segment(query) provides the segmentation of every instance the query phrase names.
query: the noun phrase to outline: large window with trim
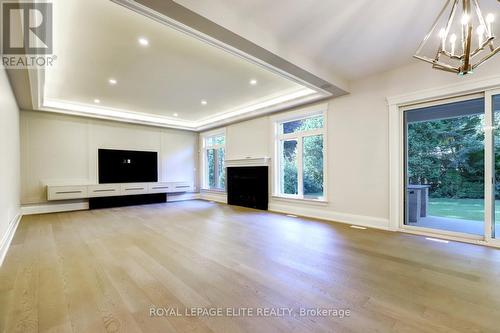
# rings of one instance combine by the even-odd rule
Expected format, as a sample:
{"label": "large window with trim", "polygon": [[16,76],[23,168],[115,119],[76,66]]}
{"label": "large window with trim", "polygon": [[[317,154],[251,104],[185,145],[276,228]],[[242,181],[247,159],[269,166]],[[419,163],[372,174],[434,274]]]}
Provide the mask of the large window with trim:
{"label": "large window with trim", "polygon": [[326,155],[325,144],[326,132],[325,128],[326,116],[324,111],[319,113],[296,115],[291,115],[291,118],[285,118],[277,121],[275,130],[277,135],[275,154],[275,176],[276,180],[275,187],[275,195],[280,197],[311,200],[317,200],[324,201],[326,196],[325,191],[325,171]]}
{"label": "large window with trim", "polygon": [[203,188],[206,189],[223,191],[226,187],[225,178],[225,133],[218,133],[216,134],[208,135],[203,137]]}

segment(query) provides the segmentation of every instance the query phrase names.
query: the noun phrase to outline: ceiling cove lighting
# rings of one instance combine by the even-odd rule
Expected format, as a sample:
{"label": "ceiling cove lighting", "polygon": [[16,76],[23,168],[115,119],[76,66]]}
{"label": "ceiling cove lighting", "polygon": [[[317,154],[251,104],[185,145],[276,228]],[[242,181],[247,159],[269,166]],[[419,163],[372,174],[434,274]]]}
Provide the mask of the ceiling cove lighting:
{"label": "ceiling cove lighting", "polygon": [[142,37],[138,39],[138,41],[140,45],[145,47],[148,46],[149,46],[149,40],[143,37]]}
{"label": "ceiling cove lighting", "polygon": [[[430,31],[425,37],[414,56],[416,58],[432,64],[433,68],[462,75],[472,74],[474,70],[499,52],[500,46],[495,46],[495,37],[493,31],[493,26],[496,16],[492,13],[483,16],[478,0],[447,0]],[[500,0],[496,3],[500,4]]]}

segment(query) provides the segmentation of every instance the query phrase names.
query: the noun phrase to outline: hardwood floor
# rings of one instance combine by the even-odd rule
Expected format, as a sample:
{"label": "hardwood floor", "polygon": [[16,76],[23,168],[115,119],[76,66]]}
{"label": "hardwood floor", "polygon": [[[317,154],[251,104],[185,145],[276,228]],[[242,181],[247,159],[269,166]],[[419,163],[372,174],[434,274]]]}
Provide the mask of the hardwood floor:
{"label": "hardwood floor", "polygon": [[[23,218],[0,273],[0,332],[332,332],[500,332],[500,250],[459,243],[444,244],[429,242],[423,237],[373,230],[357,230],[344,225],[291,217],[200,201],[191,201],[159,205],[29,216]],[[253,316],[185,316],[192,309],[253,310]],[[331,316],[299,316],[300,308],[349,309],[352,314],[343,318]],[[278,317],[256,316],[260,308],[293,308],[293,315]],[[178,309],[182,316],[150,316],[150,310],[158,308]]]}

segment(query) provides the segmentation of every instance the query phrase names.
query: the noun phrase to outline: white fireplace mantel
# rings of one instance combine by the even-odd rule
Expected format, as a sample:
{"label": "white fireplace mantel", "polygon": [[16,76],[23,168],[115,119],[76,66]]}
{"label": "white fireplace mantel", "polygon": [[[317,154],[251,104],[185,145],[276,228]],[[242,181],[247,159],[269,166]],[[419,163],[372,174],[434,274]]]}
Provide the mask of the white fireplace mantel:
{"label": "white fireplace mantel", "polygon": [[226,160],[225,162],[225,166],[228,167],[239,167],[258,166],[270,166],[270,160],[272,160],[268,157],[254,158],[249,157],[249,158],[238,159]]}

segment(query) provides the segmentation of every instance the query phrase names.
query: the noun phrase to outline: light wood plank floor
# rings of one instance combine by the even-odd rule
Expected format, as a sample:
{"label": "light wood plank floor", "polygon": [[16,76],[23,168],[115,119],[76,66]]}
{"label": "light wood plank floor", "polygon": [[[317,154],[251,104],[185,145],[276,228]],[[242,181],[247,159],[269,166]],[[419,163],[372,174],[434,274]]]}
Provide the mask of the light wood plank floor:
{"label": "light wood plank floor", "polygon": [[[0,271],[0,332],[285,332],[500,332],[500,250],[458,243],[443,244],[429,242],[422,237],[372,230],[356,230],[344,225],[298,218],[199,201],[191,201],[158,205],[30,216],[23,218],[5,262]],[[262,317],[150,316],[151,306],[180,309],[181,314],[193,307],[218,308],[292,308],[296,311],[301,308],[350,309],[352,314],[345,318],[308,316]]]}

